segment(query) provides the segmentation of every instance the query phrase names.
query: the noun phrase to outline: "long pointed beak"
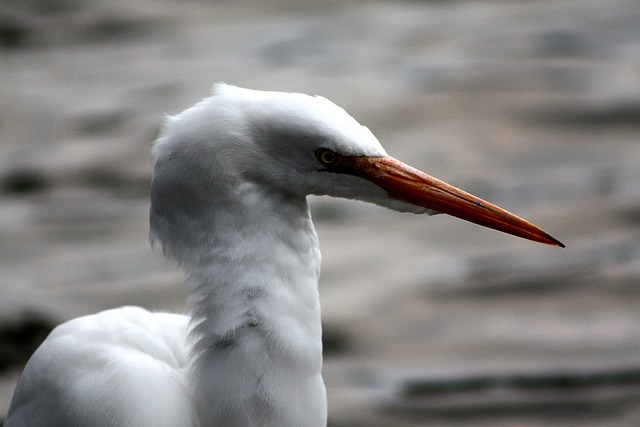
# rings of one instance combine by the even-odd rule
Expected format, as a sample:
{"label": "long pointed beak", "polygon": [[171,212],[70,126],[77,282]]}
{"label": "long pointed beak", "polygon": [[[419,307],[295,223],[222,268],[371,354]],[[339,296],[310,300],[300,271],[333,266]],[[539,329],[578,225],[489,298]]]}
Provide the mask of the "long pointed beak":
{"label": "long pointed beak", "polygon": [[566,246],[558,240],[531,223],[499,207],[411,167],[391,157],[368,157],[355,156],[340,158],[341,166],[385,189],[392,198],[437,212],[446,214],[483,226],[540,243],[562,247]]}

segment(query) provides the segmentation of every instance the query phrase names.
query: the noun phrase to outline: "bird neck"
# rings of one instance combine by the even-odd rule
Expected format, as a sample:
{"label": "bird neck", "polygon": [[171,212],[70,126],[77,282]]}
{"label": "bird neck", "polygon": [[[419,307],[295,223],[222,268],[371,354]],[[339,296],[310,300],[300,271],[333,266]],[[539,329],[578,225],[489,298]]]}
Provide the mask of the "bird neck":
{"label": "bird neck", "polygon": [[220,198],[207,212],[209,225],[194,244],[197,262],[181,260],[194,286],[190,295],[192,306],[192,334],[195,338],[193,371],[196,399],[201,425],[268,426],[310,425],[310,418],[319,425],[326,424],[326,395],[321,376],[322,354],[320,309],[317,286],[320,260],[317,238],[305,199],[263,193],[252,187],[226,200]]}

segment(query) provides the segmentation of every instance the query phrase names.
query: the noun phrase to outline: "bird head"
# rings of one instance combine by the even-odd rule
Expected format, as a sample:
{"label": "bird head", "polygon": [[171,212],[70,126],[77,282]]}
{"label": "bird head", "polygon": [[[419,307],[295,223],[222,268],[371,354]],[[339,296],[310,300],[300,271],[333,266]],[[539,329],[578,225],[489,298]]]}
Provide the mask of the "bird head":
{"label": "bird head", "polygon": [[294,93],[256,91],[218,84],[212,96],[170,120],[154,148],[156,167],[169,159],[190,168],[191,181],[203,188],[226,188],[245,184],[290,197],[304,197],[309,194],[323,195],[362,200],[400,211],[432,214],[443,213],[487,227],[537,242],[564,247],[562,243],[529,222],[503,209],[409,166],[389,156],[374,135],[341,108],[324,98]]}

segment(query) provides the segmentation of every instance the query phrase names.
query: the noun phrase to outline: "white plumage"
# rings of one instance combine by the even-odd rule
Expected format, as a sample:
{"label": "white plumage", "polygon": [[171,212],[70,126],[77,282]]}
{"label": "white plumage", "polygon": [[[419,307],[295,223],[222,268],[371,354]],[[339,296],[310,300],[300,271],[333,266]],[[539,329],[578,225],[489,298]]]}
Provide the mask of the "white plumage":
{"label": "white plumage", "polygon": [[187,378],[189,354],[187,340],[188,317],[164,313],[152,313],[137,307],[124,307],[70,320],[57,327],[33,355],[24,371],[13,399],[9,418],[4,425],[33,426],[102,426],[106,425],[139,426],[195,425]]}
{"label": "white plumage", "polygon": [[191,284],[189,316],[149,312],[140,308],[125,307],[75,319],[57,327],[28,362],[15,392],[5,426],[155,426],[325,426],[327,421],[326,392],[321,376],[322,360],[321,325],[317,285],[320,268],[320,251],[305,196],[313,194],[365,200],[400,211],[446,213],[522,237],[562,247],[561,243],[531,224],[499,208],[411,168],[388,156],[373,134],[336,105],[323,98],[297,94],[255,91],[217,84],[213,95],[175,117],[169,118],[153,150],[155,165],[151,194],[151,239],[183,267]]}

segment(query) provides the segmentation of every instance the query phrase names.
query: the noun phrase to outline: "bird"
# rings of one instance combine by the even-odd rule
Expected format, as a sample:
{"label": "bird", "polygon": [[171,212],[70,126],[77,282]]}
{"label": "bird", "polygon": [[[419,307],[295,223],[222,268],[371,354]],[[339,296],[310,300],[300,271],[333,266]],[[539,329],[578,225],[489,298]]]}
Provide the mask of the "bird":
{"label": "bird", "polygon": [[445,214],[546,245],[565,247],[560,241],[518,216],[418,170],[388,155],[372,132],[327,98],[297,93],[251,90],[218,82],[209,96],[175,116],[168,116],[152,148],[153,166],[150,194],[150,241],[185,271],[190,311],[185,315],[149,311],[139,307],[121,307],[73,319],[56,327],[30,358],[19,379],[5,423],[5,427],[70,426],[79,427],[132,426],[191,426],[208,427],[327,426],[327,397],[322,375],[322,332],[318,285],[321,255],[306,196],[330,196],[370,202],[396,211],[420,214]]}

